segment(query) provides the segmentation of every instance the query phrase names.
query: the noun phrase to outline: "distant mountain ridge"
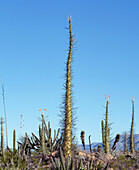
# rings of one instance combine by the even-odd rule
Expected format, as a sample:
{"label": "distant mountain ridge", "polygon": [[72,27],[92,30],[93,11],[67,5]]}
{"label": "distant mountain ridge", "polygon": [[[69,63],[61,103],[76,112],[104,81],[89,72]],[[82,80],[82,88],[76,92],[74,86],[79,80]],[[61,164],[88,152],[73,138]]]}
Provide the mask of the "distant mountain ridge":
{"label": "distant mountain ridge", "polygon": [[[119,142],[117,144],[117,149],[116,147],[117,152],[119,150],[124,150],[124,141],[125,143],[124,135],[121,135]],[[138,152],[139,150],[139,134],[135,134],[134,137],[134,142],[135,148]],[[91,145],[92,150],[93,148],[97,149],[97,146],[100,145],[102,146],[100,147],[103,147],[101,142],[93,142]],[[127,148],[129,151],[129,135],[127,135]],[[115,140],[115,138],[113,138],[110,143],[111,148]],[[90,149],[89,145],[85,145],[86,150],[89,151],[90,151]],[[79,144],[78,147],[79,149],[83,150],[83,148],[82,144]]]}

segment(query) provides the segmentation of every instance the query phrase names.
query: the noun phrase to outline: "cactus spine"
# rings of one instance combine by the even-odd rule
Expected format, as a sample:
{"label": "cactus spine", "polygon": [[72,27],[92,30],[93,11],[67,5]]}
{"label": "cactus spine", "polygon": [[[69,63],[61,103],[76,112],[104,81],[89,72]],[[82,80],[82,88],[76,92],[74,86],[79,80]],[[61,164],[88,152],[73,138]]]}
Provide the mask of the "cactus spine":
{"label": "cactus spine", "polygon": [[130,138],[130,152],[134,154],[135,153],[134,142],[133,132],[134,126],[134,97],[131,98],[132,102],[132,121],[131,125]]}
{"label": "cactus spine", "polygon": [[103,119],[101,123],[102,127],[102,139],[103,149],[105,152],[105,130],[104,125],[104,121]]}
{"label": "cactus spine", "polygon": [[71,26],[71,18],[69,18],[69,35],[70,33],[69,42],[70,40],[69,45],[69,49],[68,58],[66,66],[66,82],[65,86],[66,90],[65,95],[64,112],[65,116],[64,125],[64,133],[63,148],[63,152],[66,159],[69,155],[71,158],[71,146],[72,130],[72,116],[71,99],[71,63],[72,55],[73,51],[72,53],[73,43],[73,38]]}
{"label": "cactus spine", "polygon": [[17,150],[16,149],[16,133],[14,128],[13,137],[13,151]]}
{"label": "cactus spine", "polygon": [[2,155],[4,155],[4,143],[3,130],[3,120],[1,116],[1,147]]}
{"label": "cactus spine", "polygon": [[110,151],[109,146],[109,134],[108,121],[108,105],[109,103],[107,99],[106,108],[106,112],[105,125],[105,152],[107,155]]}

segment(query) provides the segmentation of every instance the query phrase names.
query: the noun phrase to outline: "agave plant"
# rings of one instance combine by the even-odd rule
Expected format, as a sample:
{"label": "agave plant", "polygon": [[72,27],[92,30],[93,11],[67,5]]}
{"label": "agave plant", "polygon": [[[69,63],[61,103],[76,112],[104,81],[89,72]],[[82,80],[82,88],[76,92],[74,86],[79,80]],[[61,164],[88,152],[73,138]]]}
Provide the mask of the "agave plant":
{"label": "agave plant", "polygon": [[44,115],[42,113],[42,129],[39,125],[39,137],[37,137],[33,132],[31,136],[32,137],[28,137],[27,132],[25,135],[24,142],[18,142],[19,146],[20,144],[22,154],[26,154],[31,153],[31,150],[33,150],[39,153],[48,154],[49,154],[56,150],[61,146],[62,146],[62,139],[63,135],[62,133],[59,139],[59,137],[60,127],[57,132],[54,129],[54,137],[52,141],[51,132],[50,122],[48,122],[48,127],[44,119]]}

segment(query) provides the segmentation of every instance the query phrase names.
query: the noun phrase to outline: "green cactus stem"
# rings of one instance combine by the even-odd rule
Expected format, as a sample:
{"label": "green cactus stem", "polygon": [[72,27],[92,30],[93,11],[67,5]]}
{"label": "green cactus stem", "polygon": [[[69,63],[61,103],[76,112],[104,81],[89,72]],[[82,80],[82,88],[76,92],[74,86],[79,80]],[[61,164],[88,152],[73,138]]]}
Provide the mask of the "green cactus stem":
{"label": "green cactus stem", "polygon": [[135,153],[134,142],[133,132],[134,126],[134,98],[133,97],[131,98],[132,102],[132,120],[131,125],[130,138],[130,152],[134,154]]}
{"label": "green cactus stem", "polygon": [[42,138],[42,134],[41,125],[39,125],[39,134],[40,142],[43,140],[40,138]]}
{"label": "green cactus stem", "polygon": [[104,121],[103,119],[101,123],[102,127],[102,139],[103,149],[105,152],[105,132]]}
{"label": "green cactus stem", "polygon": [[109,154],[110,151],[109,146],[109,134],[108,121],[108,105],[109,103],[107,99],[106,107],[106,111],[105,124],[105,153],[108,154]]}
{"label": "green cactus stem", "polygon": [[13,151],[17,150],[16,149],[16,133],[14,128],[13,137]]}
{"label": "green cactus stem", "polygon": [[42,113],[42,136],[41,141],[43,154],[45,155],[46,154],[45,143],[45,137],[44,124],[44,115]]}

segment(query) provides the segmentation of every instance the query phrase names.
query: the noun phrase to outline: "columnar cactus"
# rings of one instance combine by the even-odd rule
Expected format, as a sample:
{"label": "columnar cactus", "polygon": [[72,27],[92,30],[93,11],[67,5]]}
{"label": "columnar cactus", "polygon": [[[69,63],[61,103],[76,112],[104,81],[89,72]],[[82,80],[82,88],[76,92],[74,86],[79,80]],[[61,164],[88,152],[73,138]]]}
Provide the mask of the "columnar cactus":
{"label": "columnar cactus", "polygon": [[101,123],[102,127],[102,139],[103,149],[105,152],[105,132],[104,121],[103,119]]}
{"label": "columnar cactus", "polygon": [[108,121],[108,108],[109,100],[108,102],[109,97],[108,95],[108,99],[105,95],[105,99],[107,100],[106,107],[106,111],[105,124],[105,153],[108,154],[109,154],[110,151],[109,146],[109,134]]}
{"label": "columnar cactus", "polygon": [[71,146],[72,130],[72,115],[71,98],[71,62],[73,51],[72,52],[73,44],[73,36],[71,26],[71,18],[69,18],[69,35],[70,33],[69,42],[69,48],[68,59],[66,65],[66,81],[65,88],[66,88],[64,105],[64,116],[65,114],[64,123],[64,134],[63,147],[63,151],[65,158],[69,156],[71,157]]}
{"label": "columnar cactus", "polygon": [[134,97],[131,97],[132,103],[132,121],[131,125],[130,138],[130,152],[134,154],[135,153],[134,142],[133,132],[134,126]]}
{"label": "columnar cactus", "polygon": [[4,143],[3,130],[3,120],[1,116],[1,147],[2,155],[4,155]]}
{"label": "columnar cactus", "polygon": [[42,149],[44,156],[46,154],[45,143],[45,137],[44,124],[44,115],[42,113],[42,136],[41,141]]}
{"label": "columnar cactus", "polygon": [[13,137],[13,151],[17,150],[16,149],[16,133],[14,128]]}

